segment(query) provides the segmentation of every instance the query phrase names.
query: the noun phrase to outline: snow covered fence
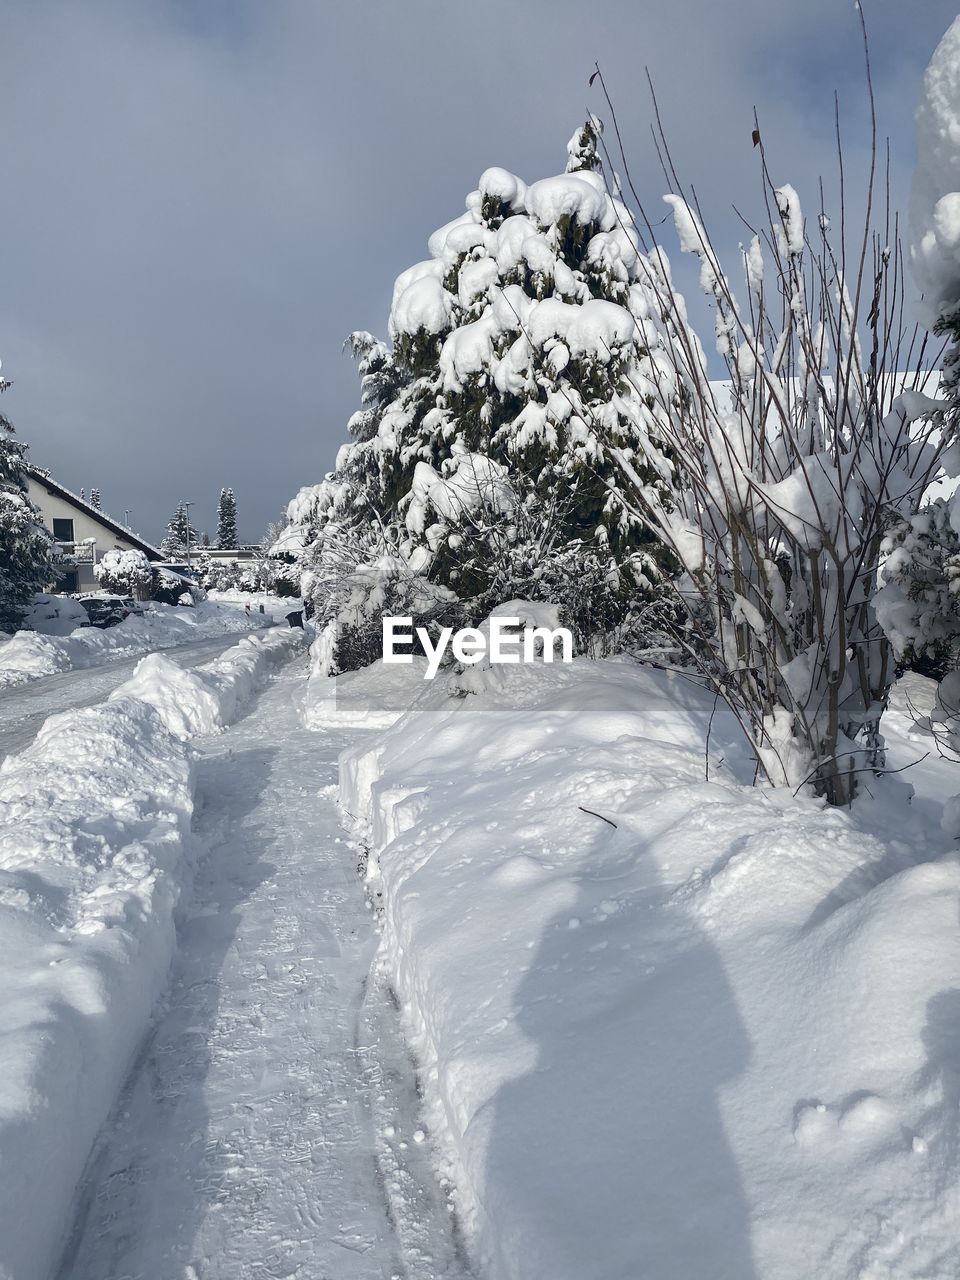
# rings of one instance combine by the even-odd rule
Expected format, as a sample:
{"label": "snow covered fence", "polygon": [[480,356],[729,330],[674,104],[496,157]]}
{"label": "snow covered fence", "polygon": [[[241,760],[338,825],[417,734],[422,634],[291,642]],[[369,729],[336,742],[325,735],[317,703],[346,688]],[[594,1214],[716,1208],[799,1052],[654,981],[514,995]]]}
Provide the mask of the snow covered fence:
{"label": "snow covered fence", "polygon": [[187,873],[185,857],[193,805],[193,778],[188,749],[168,733],[155,709],[133,698],[50,717],[31,746],[0,764],[0,961],[4,977],[0,1006],[0,1275],[15,1280],[40,1280],[50,1275],[71,1217],[76,1186],[98,1132],[115,1099],[169,969],[174,943],[173,911]]}
{"label": "snow covered fence", "polygon": [[250,614],[233,606],[202,602],[191,609],[151,603],[143,616],[131,616],[116,626],[105,630],[87,626],[66,635],[48,635],[33,631],[22,631],[0,644],[0,689],[21,685],[40,678],[68,670],[98,666],[112,659],[226,634],[273,626],[275,621],[270,615]]}
{"label": "snow covered fence", "polygon": [[[666,1280],[721,1274],[743,1280],[802,1280],[853,1275],[953,1280],[960,1267],[955,1060],[960,991],[956,922],[960,864],[932,821],[907,806],[900,781],[871,782],[872,799],[852,813],[746,785],[751,766],[731,720],[718,712],[711,737],[711,781],[704,781],[705,740],[714,700],[669,675],[611,661],[540,669],[510,668],[473,695],[435,683],[397,723],[343,753],[341,803],[370,846],[368,873],[383,902],[381,957],[397,992],[423,1083],[426,1121],[453,1185],[467,1245],[490,1280],[566,1280],[645,1273]],[[360,722],[364,672],[349,681]],[[376,699],[386,676],[376,667],[365,676]]]}
{"label": "snow covered fence", "polygon": [[0,1276],[10,1280],[41,1280],[51,1274],[72,1219],[76,1188],[97,1135],[114,1102],[167,977],[175,943],[174,908],[192,875],[190,833],[194,787],[192,753],[183,739],[217,731],[234,719],[267,672],[302,649],[303,631],[275,628],[243,639],[205,668],[187,672],[156,653],[142,660],[133,678],[104,705],[50,717],[31,746],[0,764],[0,958],[5,981],[0,996]]}
{"label": "snow covered fence", "polygon": [[111,700],[135,696],[155,708],[169,732],[183,740],[220,731],[234,720],[268,670],[284,662],[305,647],[306,637],[300,628],[273,628],[262,633],[246,637],[212,662],[187,671],[161,654],[150,654],[139,663],[132,678],[110,694]]}

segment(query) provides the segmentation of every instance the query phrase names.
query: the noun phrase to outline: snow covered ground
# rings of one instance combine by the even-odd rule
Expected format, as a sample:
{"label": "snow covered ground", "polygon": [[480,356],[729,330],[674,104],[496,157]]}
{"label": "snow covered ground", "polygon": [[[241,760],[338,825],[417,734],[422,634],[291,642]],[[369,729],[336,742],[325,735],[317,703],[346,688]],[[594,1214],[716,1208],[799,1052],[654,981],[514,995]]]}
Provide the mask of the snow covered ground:
{"label": "snow covered ground", "polygon": [[[111,691],[128,679],[142,658],[140,654],[125,658],[116,658],[96,668],[80,668],[41,678],[22,685],[0,690],[0,757],[23,748],[31,742],[48,716],[69,709],[92,705],[104,701]],[[164,657],[182,667],[188,669],[217,657],[238,642],[235,632],[167,648]]]}
{"label": "snow covered ground", "polygon": [[184,644],[192,641],[274,625],[276,620],[268,613],[261,616],[255,608],[250,616],[237,604],[203,602],[192,608],[170,606],[151,601],[143,616],[130,616],[117,626],[103,630],[88,626],[65,636],[46,635],[31,631],[21,631],[0,643],[0,689],[13,687],[60,672],[98,666],[116,658]]}
{"label": "snow covered ground", "polygon": [[[390,729],[364,736],[341,759],[341,809],[370,847],[369,876],[383,907],[382,960],[398,994],[425,1093],[425,1121],[451,1183],[471,1256],[489,1280],[706,1280],[953,1280],[960,1271],[960,948],[957,944],[958,858],[937,825],[944,796],[958,789],[960,769],[933,759],[880,783],[871,780],[852,815],[809,799],[748,787],[749,764],[730,724],[719,712],[704,750],[713,702],[684,679],[618,661],[499,670],[482,693],[466,693],[456,676],[416,692],[413,708]],[[389,675],[380,667],[346,679],[344,702],[310,694],[311,723],[363,718],[363,682],[370,682],[373,721]],[[903,690],[888,725],[896,768],[916,760],[932,745],[909,721]],[[915,778],[917,801],[908,808],[905,778]]]}
{"label": "snow covered ground", "polygon": [[262,695],[254,713],[219,738],[199,742],[198,833],[207,850],[180,926],[172,987],[86,1177],[76,1229],[66,1251],[60,1280],[117,1280],[138,1275],[154,1280],[252,1280],[275,1275],[354,1280],[463,1280],[448,1213],[418,1129],[415,1082],[393,1009],[370,967],[377,941],[356,869],[357,855],[342,835],[335,801],[339,737],[319,738],[298,725],[304,671],[292,666]]}
{"label": "snow covered ground", "polygon": [[[0,955],[6,979],[0,1006],[0,1271],[15,1280],[252,1279],[266,1275],[368,1280],[634,1280],[954,1280],[960,1266],[958,857],[938,827],[944,797],[960,787],[960,767],[923,755],[933,743],[908,709],[929,710],[930,683],[909,676],[887,721],[892,767],[909,769],[870,788],[852,814],[748,785],[750,764],[730,722],[718,712],[703,751],[713,703],[688,680],[617,660],[452,673],[426,683],[417,664],[304,683],[304,663],[290,665],[254,700],[263,678],[304,636],[283,628],[244,639],[225,656],[187,673],[152,654],[107,704],[53,718],[29,748],[0,766]],[[359,870],[365,862],[375,913],[366,909]]]}
{"label": "snow covered ground", "polygon": [[[182,720],[168,727],[169,707],[150,703],[151,686],[136,674],[104,704],[50,716],[30,745],[0,763],[0,961],[5,976],[0,1005],[0,1275],[20,1280],[48,1277],[70,1215],[77,1181],[166,981],[174,946],[174,909],[192,877],[192,819],[195,756],[183,740]],[[204,704],[192,723],[207,725],[208,696],[217,699],[217,730],[241,710],[256,679],[303,644],[303,632],[275,629],[245,638],[203,670],[186,673],[166,659],[144,659],[148,672],[161,660],[177,675],[182,719],[192,699]]]}
{"label": "snow covered ground", "polygon": [[266,613],[271,614],[279,621],[284,619],[289,612],[303,608],[303,601],[298,597],[282,597],[266,592],[253,592],[236,589],[217,590],[213,589],[207,592],[208,601],[244,609],[248,605],[255,614],[262,603]]}

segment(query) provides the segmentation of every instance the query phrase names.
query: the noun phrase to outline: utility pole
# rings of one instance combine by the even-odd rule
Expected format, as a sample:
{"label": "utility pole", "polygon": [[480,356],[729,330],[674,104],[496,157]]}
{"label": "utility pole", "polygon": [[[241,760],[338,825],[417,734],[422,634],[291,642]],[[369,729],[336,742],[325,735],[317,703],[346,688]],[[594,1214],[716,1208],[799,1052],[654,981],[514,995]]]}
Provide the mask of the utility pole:
{"label": "utility pole", "polygon": [[191,529],[189,511],[192,502],[184,502],[184,506],[186,513],[186,560],[188,571],[191,567]]}

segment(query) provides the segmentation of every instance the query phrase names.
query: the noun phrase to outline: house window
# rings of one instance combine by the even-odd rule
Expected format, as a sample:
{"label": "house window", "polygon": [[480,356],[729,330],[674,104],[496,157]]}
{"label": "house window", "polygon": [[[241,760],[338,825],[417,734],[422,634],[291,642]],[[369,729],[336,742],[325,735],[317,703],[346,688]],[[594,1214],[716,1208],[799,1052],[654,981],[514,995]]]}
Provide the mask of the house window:
{"label": "house window", "polygon": [[53,536],[55,541],[62,542],[74,542],[74,521],[70,518],[53,518]]}
{"label": "house window", "polygon": [[59,582],[59,586],[61,591],[66,594],[72,594],[78,592],[79,588],[79,576],[77,570],[68,570],[63,572]]}

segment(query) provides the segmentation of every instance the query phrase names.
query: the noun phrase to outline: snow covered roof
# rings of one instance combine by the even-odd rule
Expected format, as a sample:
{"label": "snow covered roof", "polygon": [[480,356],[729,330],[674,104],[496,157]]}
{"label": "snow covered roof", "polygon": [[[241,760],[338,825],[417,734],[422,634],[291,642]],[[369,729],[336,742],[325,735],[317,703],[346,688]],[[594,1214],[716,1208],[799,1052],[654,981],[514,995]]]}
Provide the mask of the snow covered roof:
{"label": "snow covered roof", "polygon": [[84,513],[89,518],[97,521],[117,536],[143,552],[150,560],[158,561],[164,559],[164,553],[157,547],[150,543],[99,508],[95,507],[52,477],[46,470],[28,463],[25,470],[31,480],[47,489],[49,493],[57,496]]}

